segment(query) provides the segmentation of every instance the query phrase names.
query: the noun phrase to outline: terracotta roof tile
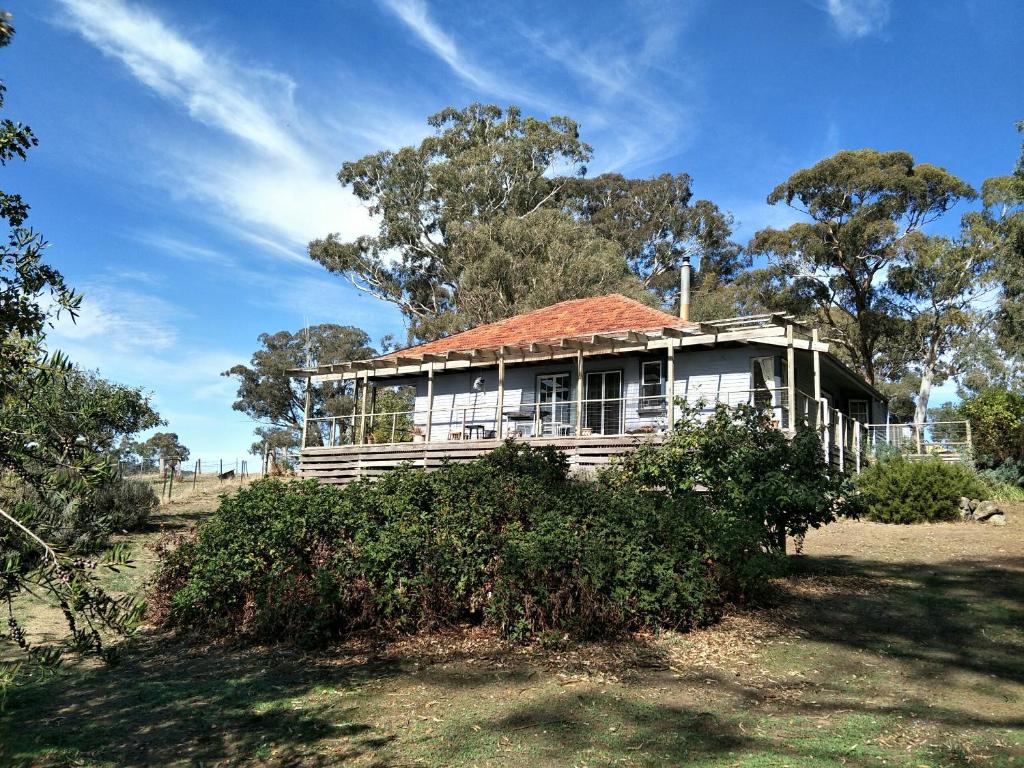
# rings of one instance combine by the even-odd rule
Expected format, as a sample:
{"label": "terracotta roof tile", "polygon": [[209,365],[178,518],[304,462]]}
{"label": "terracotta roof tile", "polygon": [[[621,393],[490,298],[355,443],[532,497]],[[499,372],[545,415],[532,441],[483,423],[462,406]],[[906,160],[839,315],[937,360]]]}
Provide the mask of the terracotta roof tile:
{"label": "terracotta roof tile", "polygon": [[563,338],[580,337],[600,333],[607,334],[626,331],[646,331],[669,327],[682,328],[694,325],[682,321],[676,316],[651,307],[619,294],[611,294],[605,296],[564,301],[548,307],[481,326],[447,337],[391,353],[384,358],[402,355],[464,351],[510,345],[548,342]]}

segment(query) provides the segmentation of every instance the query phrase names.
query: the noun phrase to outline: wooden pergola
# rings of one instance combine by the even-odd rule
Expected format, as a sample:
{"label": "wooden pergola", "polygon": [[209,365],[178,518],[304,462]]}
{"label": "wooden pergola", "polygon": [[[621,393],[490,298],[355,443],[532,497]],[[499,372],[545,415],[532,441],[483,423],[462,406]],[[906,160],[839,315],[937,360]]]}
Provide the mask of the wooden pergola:
{"label": "wooden pergola", "polygon": [[[787,356],[787,392],[789,413],[796,413],[795,349],[807,350],[813,354],[814,400],[821,402],[821,353],[828,353],[829,345],[819,340],[817,331],[780,312],[688,324],[683,327],[666,326],[640,331],[634,330],[563,337],[537,342],[510,343],[492,347],[452,350],[440,353],[401,351],[372,359],[322,364],[312,369],[292,369],[288,375],[306,380],[305,415],[302,441],[304,446],[311,405],[311,384],[335,381],[354,381],[362,396],[361,436],[365,429],[367,395],[370,380],[426,375],[427,384],[426,433],[430,435],[434,402],[434,376],[438,372],[497,367],[497,412],[501,414],[504,403],[506,365],[533,364],[557,360],[574,359],[577,384],[577,409],[581,406],[585,357],[664,351],[667,357],[667,399],[674,402],[675,350],[715,346],[723,343],[758,344],[783,348]],[[576,437],[582,435],[582,419],[576,419]],[[673,409],[669,408],[669,427],[674,423]]]}

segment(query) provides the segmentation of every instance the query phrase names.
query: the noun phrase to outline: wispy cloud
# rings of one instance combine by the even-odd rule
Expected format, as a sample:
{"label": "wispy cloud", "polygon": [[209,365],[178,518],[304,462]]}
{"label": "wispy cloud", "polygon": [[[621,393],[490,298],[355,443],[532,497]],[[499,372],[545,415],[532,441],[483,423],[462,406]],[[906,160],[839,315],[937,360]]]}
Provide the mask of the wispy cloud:
{"label": "wispy cloud", "polygon": [[304,245],[311,239],[332,231],[352,237],[370,230],[370,219],[364,208],[332,177],[338,160],[321,141],[317,124],[297,109],[294,98],[296,86],[290,77],[263,67],[245,65],[173,29],[155,13],[122,0],[57,0],[65,11],[63,22],[106,55],[120,61],[140,83],[179,108],[215,134],[209,140],[162,144],[159,161],[148,170],[171,194],[200,203],[209,218],[267,249],[305,262]]}
{"label": "wispy cloud", "polygon": [[421,44],[443,61],[461,79],[480,92],[493,94],[524,103],[544,107],[550,103],[539,94],[512,82],[476,62],[457,45],[452,35],[444,30],[432,17],[425,0],[381,0],[381,4],[395,15],[414,34]]}
{"label": "wispy cloud", "polygon": [[659,5],[634,7],[626,24],[618,16],[613,27],[591,29],[585,43],[570,42],[577,38],[564,18],[536,19],[530,25],[502,18],[488,20],[487,27],[495,32],[482,36],[477,32],[464,38],[472,43],[460,44],[455,33],[444,28],[431,13],[425,0],[381,0],[381,4],[396,16],[414,36],[415,40],[444,62],[457,77],[486,98],[506,99],[547,113],[569,114],[581,122],[585,139],[601,135],[602,153],[596,158],[595,169],[614,170],[639,165],[680,151],[689,142],[693,115],[687,99],[693,93],[692,83],[678,74],[680,68],[664,60],[678,54],[675,40],[687,14],[677,8],[667,10]]}
{"label": "wispy cloud", "polygon": [[891,0],[826,0],[825,8],[838,32],[845,37],[856,38],[864,37],[882,30],[889,21],[891,10]]}

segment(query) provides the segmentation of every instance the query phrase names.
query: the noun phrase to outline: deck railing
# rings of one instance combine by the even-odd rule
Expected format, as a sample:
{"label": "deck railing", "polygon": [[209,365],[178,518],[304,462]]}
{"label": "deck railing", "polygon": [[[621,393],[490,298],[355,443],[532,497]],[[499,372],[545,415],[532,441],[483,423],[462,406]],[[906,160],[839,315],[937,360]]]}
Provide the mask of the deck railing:
{"label": "deck railing", "polygon": [[[497,405],[462,403],[431,409],[358,413],[310,418],[307,423],[304,448],[325,447],[365,443],[392,444],[411,442],[448,442],[460,440],[499,440],[509,437],[528,438],[644,434],[666,432],[669,428],[668,397],[642,393],[640,397],[602,398],[578,400],[534,401],[503,405],[499,411]],[[684,399],[704,413],[709,413],[719,404],[734,407],[747,404],[758,405],[770,411],[773,423],[787,430],[791,424],[785,388],[715,391],[695,388]],[[798,414],[805,410],[798,397]]]}
{"label": "deck railing", "polygon": [[[667,396],[655,396],[643,391],[640,397],[523,402],[501,406],[486,404],[452,404],[429,411],[422,409],[388,412],[371,412],[312,418],[307,424],[304,448],[331,447],[366,444],[429,443],[435,445],[473,441],[497,441],[510,437],[531,439],[603,436],[657,435],[666,433],[670,427]],[[796,388],[792,397],[795,409],[791,419],[788,388],[717,391],[693,389],[682,399],[697,410],[698,416],[710,414],[717,406],[757,405],[765,409],[776,426],[784,430],[817,429],[822,438],[822,448],[827,464],[847,472],[858,472],[883,452],[896,451],[915,458],[934,456],[951,461],[968,457],[971,447],[970,423],[963,421],[930,422],[923,424],[865,424]]]}

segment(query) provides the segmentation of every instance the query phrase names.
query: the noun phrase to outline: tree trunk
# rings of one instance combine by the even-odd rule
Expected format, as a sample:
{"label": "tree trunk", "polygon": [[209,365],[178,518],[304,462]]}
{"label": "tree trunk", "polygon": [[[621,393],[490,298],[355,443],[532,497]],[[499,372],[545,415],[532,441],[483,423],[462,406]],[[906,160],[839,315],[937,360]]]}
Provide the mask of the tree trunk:
{"label": "tree trunk", "polygon": [[922,371],[922,375],[918,399],[915,410],[914,420],[915,424],[923,424],[927,419],[927,415],[930,392],[934,378],[934,364],[926,364]]}
{"label": "tree trunk", "polygon": [[933,383],[938,362],[938,341],[937,334],[933,334],[928,347],[922,367],[922,373],[918,399],[915,410],[914,423],[919,425],[924,423],[927,419],[928,408],[930,393]]}

